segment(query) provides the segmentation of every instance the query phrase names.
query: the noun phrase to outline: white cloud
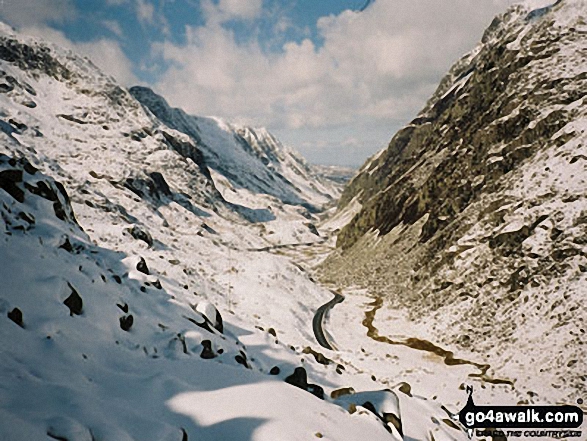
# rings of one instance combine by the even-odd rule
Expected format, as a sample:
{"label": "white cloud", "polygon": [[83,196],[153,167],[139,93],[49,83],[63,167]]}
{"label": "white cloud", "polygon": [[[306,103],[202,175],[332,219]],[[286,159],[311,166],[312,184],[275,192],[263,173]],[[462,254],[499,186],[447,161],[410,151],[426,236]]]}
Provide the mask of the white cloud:
{"label": "white cloud", "polygon": [[153,24],[155,17],[155,9],[154,5],[147,0],[136,0],[136,11],[138,20],[142,24]]}
{"label": "white cloud", "polygon": [[[229,17],[252,17],[260,12],[248,2],[222,0],[216,5],[210,0],[204,0],[208,21],[204,27],[187,27],[186,43],[182,45],[165,42],[154,45],[154,52],[168,61],[171,66],[155,86],[173,104],[196,114],[212,114],[230,118],[243,118],[252,123],[268,126],[279,134],[346,126],[355,127],[353,135],[358,139],[378,124],[376,131],[383,133],[383,128],[409,121],[418,112],[452,63],[476,44],[495,14],[505,10],[512,0],[447,0],[440,2],[425,0],[376,0],[363,13],[346,11],[338,15],[321,18],[317,25],[324,44],[317,48],[310,39],[287,43],[280,54],[265,54],[257,41],[237,42],[233,33],[221,24]],[[247,3],[252,9],[246,12],[238,7]],[[383,138],[378,145],[373,145],[373,151],[389,140]]]}
{"label": "white cloud", "polygon": [[119,37],[123,37],[123,31],[118,21],[112,20],[104,20],[100,22],[105,28],[109,30],[114,34]]}
{"label": "white cloud", "polygon": [[75,16],[75,8],[72,0],[5,0],[0,6],[0,18],[3,20],[16,27],[27,26],[49,22],[59,22]]}
{"label": "white cloud", "polygon": [[69,49],[78,54],[87,57],[105,73],[111,75],[120,83],[125,86],[129,86],[138,82],[132,71],[132,64],[126,56],[116,41],[105,38],[88,42],[73,42],[66,37],[62,32],[46,26],[36,26],[21,30],[25,34],[35,36],[63,47]]}
{"label": "white cloud", "polygon": [[213,22],[220,23],[235,19],[244,20],[251,20],[260,16],[262,12],[262,0],[219,0],[216,5],[212,0],[201,0],[201,7],[208,22]]}

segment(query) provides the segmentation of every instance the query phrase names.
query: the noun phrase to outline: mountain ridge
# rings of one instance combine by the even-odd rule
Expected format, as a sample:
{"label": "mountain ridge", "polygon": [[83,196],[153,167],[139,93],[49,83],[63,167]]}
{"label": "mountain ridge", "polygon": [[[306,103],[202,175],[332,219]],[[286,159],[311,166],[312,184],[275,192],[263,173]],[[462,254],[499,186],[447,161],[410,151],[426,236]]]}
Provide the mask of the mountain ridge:
{"label": "mountain ridge", "polygon": [[[569,401],[585,392],[582,361],[576,362],[576,351],[585,352],[580,342],[581,321],[587,319],[577,306],[585,301],[585,250],[583,246],[583,211],[587,210],[584,155],[587,120],[585,100],[587,68],[581,56],[587,48],[585,12],[587,4],[582,0],[563,0],[535,10],[532,3],[516,5],[495,19],[478,47],[455,64],[420,114],[394,136],[387,149],[374,157],[345,189],[338,207],[344,213],[354,200],[356,214],[337,236],[337,250],[322,266],[323,281],[362,286],[420,323],[425,323],[438,341],[484,354],[498,352],[503,369],[523,386],[531,375],[550,379],[543,392]],[[525,359],[540,360],[541,370],[522,372],[514,366],[525,363]],[[536,357],[537,351],[556,355]]]}

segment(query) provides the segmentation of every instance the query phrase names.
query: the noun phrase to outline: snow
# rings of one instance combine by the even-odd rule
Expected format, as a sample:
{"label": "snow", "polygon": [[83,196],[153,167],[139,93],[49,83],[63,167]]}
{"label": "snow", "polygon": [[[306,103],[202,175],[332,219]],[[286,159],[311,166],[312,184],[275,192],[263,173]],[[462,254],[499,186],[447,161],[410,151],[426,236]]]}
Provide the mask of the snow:
{"label": "snow", "polygon": [[[331,299],[336,286],[322,286],[315,282],[311,268],[333,250],[334,232],[349,222],[360,209],[359,195],[335,216],[329,206],[340,194],[341,186],[319,177],[315,169],[263,129],[244,127],[216,118],[205,118],[174,111],[169,121],[160,120],[123,89],[118,93],[112,80],[69,52],[52,45],[51,54],[76,74],[72,80],[63,80],[0,61],[6,74],[36,90],[34,95],[21,86],[0,95],[0,153],[26,158],[41,171],[24,179],[29,184],[58,181],[66,188],[78,223],[56,218],[52,202],[28,192],[22,204],[0,189],[0,315],[0,440],[47,438],[137,440],[219,439],[225,440],[326,439],[343,441],[400,439],[398,433],[361,405],[368,400],[382,413],[399,412],[406,440],[465,439],[467,434],[445,422],[468,398],[461,386],[480,370],[471,364],[448,366],[440,355],[399,344],[391,344],[368,338],[363,322],[375,299],[360,291],[345,290],[345,301],[332,309],[325,324],[339,351],[324,350],[316,344],[310,323],[317,308]],[[519,171],[522,185],[511,190],[512,199],[533,198],[553,190],[574,195],[585,194],[584,160],[569,161],[584,152],[584,136],[538,156],[532,166]],[[402,311],[380,308],[372,321],[381,336],[400,341],[409,338],[438,342],[438,333],[448,332],[462,312],[447,307],[437,311],[446,327],[433,330],[404,316]],[[472,228],[458,243],[453,279],[475,269],[475,260],[483,251],[490,231]],[[282,381],[301,365],[306,369],[309,381],[324,388],[324,401]],[[512,337],[540,348],[540,336],[550,327],[528,312],[528,332],[516,330]],[[209,167],[209,176],[194,162],[169,146],[163,133],[202,152]],[[149,183],[153,172],[161,173],[170,190],[141,195],[129,188],[129,179]],[[482,401],[506,404],[513,399],[510,385],[483,383]],[[573,214],[564,223],[570,231],[583,210],[580,200],[543,206]],[[548,247],[550,231],[537,229],[523,244],[541,254]],[[81,315],[72,315],[64,303],[74,288],[84,301]],[[526,214],[514,211],[506,218],[513,231],[540,211],[536,208]],[[133,226],[144,228],[154,238],[152,247],[126,232]],[[538,382],[520,369],[507,372],[531,389]],[[224,333],[205,328],[205,316],[214,324],[217,309],[223,319]],[[6,317],[16,307],[22,310],[24,329]],[[351,386],[357,393],[332,400],[330,392]],[[585,131],[587,123],[579,119],[560,133]],[[493,359],[490,374],[497,373],[511,353]],[[581,290],[585,277],[565,280],[569,290]],[[311,347],[332,361],[325,365],[318,362],[305,348]],[[454,355],[481,364],[477,354],[462,350]],[[540,303],[543,293],[538,287],[526,310]],[[556,331],[560,342],[567,342],[569,326]],[[132,314],[132,326],[126,332],[120,324]],[[202,358],[208,340],[213,359]],[[150,275],[136,269],[144,258]],[[36,41],[17,35],[18,39],[38,48]],[[547,365],[548,350],[536,358]],[[60,248],[68,238],[74,250]],[[35,219],[32,227],[19,212]],[[5,25],[0,31],[4,36],[13,34]],[[348,412],[349,403],[356,404],[357,412]],[[33,109],[22,104],[32,100],[37,104]],[[326,210],[323,219],[312,210]],[[582,69],[569,66],[569,75]],[[268,374],[276,366],[280,374]]]}
{"label": "snow", "polygon": [[[19,83],[12,91],[0,95],[1,118],[0,153],[19,158],[24,157],[40,171],[33,175],[24,173],[24,182],[15,184],[26,195],[22,203],[0,188],[1,235],[0,250],[0,342],[0,440],[57,438],[135,440],[230,439],[238,440],[311,439],[393,439],[381,419],[365,409],[352,414],[331,401],[329,392],[350,384],[358,391],[385,387],[372,381],[369,372],[344,371],[347,361],[334,352],[328,365],[319,364],[304,348],[319,350],[310,327],[314,311],[333,296],[328,288],[316,284],[303,260],[315,258],[314,247],[325,252],[331,248],[307,225],[321,221],[306,205],[320,206],[337,197],[341,186],[313,176],[311,167],[262,129],[241,128],[212,119],[197,120],[209,129],[201,132],[207,146],[225,154],[222,164],[239,174],[226,174],[226,168],[211,169],[209,178],[195,162],[171,149],[162,133],[191,146],[199,145],[193,138],[165,125],[92,65],[53,45],[52,56],[74,72],[72,81],[51,77],[40,71],[28,72],[2,60],[2,69]],[[293,185],[276,185],[276,193],[247,179],[261,166],[254,158],[246,161],[234,140],[238,131],[261,153],[275,153],[273,164]],[[72,217],[57,218],[51,201],[26,189],[43,181],[58,194],[53,179],[64,184],[79,226]],[[325,400],[283,382],[300,365],[307,369],[308,381],[325,389]],[[207,327],[205,319],[216,308],[223,318],[224,332]],[[128,231],[135,225],[152,235],[153,245],[132,237]],[[75,311],[63,303],[75,293],[82,301]],[[7,317],[17,308],[23,313],[23,327]],[[160,173],[168,188],[158,187],[152,173]],[[414,418],[428,419],[428,412],[412,411]],[[0,171],[23,167],[0,163]],[[150,274],[136,268],[144,260]],[[36,107],[23,106],[25,100],[34,100]],[[36,49],[39,45],[32,39],[24,39]],[[35,90],[33,95],[24,88],[25,83]],[[268,375],[273,368],[279,368],[278,375]],[[59,196],[67,211],[69,204]]]}

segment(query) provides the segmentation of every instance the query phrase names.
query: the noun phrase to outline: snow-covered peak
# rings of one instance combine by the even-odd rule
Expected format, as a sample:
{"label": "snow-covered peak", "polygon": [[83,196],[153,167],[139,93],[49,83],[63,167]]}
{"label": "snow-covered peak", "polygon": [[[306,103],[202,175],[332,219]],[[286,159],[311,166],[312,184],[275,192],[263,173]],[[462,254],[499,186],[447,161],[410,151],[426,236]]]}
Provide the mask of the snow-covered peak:
{"label": "snow-covered peak", "polygon": [[310,207],[315,210],[332,200],[338,195],[337,187],[323,178],[292,149],[284,147],[266,128],[256,128],[235,124],[216,117],[204,117],[188,115],[181,109],[171,108],[165,100],[146,87],[132,87],[129,92],[156,116],[168,126],[188,135],[203,152],[208,166],[219,173],[235,188],[244,188],[251,192],[269,195],[285,203]]}

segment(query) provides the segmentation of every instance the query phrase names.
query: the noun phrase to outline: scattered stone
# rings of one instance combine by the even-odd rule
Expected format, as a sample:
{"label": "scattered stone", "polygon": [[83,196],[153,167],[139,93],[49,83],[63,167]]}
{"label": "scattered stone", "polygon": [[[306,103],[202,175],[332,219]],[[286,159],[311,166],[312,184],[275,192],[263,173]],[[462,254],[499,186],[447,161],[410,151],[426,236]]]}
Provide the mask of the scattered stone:
{"label": "scattered stone", "polygon": [[140,240],[146,243],[149,247],[153,247],[153,239],[149,232],[145,229],[139,226],[135,225],[131,227],[131,228],[127,230],[132,237],[137,240]]}
{"label": "scattered stone", "polygon": [[117,275],[113,275],[112,278],[119,284],[123,283],[122,282],[122,281],[121,277]]}
{"label": "scattered stone", "polygon": [[119,320],[121,329],[128,332],[132,326],[134,320],[132,315],[127,315],[129,316],[121,316]]}
{"label": "scattered stone", "polygon": [[223,321],[221,316],[219,312],[213,304],[207,301],[201,301],[193,309],[204,317],[209,324],[219,332],[223,334]]}
{"label": "scattered stone", "polygon": [[122,304],[122,305],[117,303],[116,305],[125,313],[128,313],[129,308],[127,303]]}
{"label": "scattered stone", "polygon": [[411,389],[411,385],[405,382],[402,382],[399,387],[398,390],[406,395],[410,397],[412,397]]}
{"label": "scattered stone", "polygon": [[275,367],[272,367],[269,373],[271,374],[269,375],[279,375],[280,373],[280,368],[277,366],[273,366]]}
{"label": "scattered stone", "polygon": [[81,315],[83,308],[83,303],[82,299],[78,293],[72,285],[68,283],[68,285],[71,290],[71,294],[63,303],[69,308],[70,312],[70,316],[77,315]]}
{"label": "scattered stone", "polygon": [[240,364],[250,369],[250,367],[247,362],[247,358],[245,353],[242,351],[240,351],[240,354],[235,356],[235,361]]}
{"label": "scattered stone", "polygon": [[203,340],[202,343],[203,349],[200,355],[201,359],[211,359],[216,358],[216,354],[213,352],[212,348],[212,344],[210,340]]}
{"label": "scattered stone", "polygon": [[75,250],[74,249],[68,237],[66,235],[64,242],[57,248],[62,249],[63,249],[69,253],[71,253]]}
{"label": "scattered stone", "polygon": [[302,353],[307,354],[312,354],[317,362],[320,364],[325,365],[325,366],[330,364],[334,360],[331,360],[326,357],[321,353],[318,352],[309,347],[310,346],[303,348]]}
{"label": "scattered stone", "polygon": [[16,200],[21,203],[25,202],[24,201],[24,191],[15,184],[22,182],[23,176],[22,170],[17,170],[9,169],[7,170],[0,171],[0,187]]}
{"label": "scattered stone", "polygon": [[308,386],[306,390],[315,396],[320,399],[324,399],[324,390],[321,386],[314,384],[308,384]]}
{"label": "scattered stone", "polygon": [[266,331],[274,337],[278,337],[277,336],[275,329],[271,327],[272,328],[270,328]]}
{"label": "scattered stone", "polygon": [[150,273],[146,262],[144,258],[142,257],[140,257],[140,259],[136,266],[137,271],[138,271],[147,275],[150,275]]}
{"label": "scattered stone", "polygon": [[301,367],[296,367],[293,374],[285,378],[285,382],[292,385],[302,389],[306,391],[308,386],[307,379],[307,374],[305,368]]}
{"label": "scattered stone", "polygon": [[7,314],[8,318],[22,328],[24,328],[23,317],[22,311],[18,308],[15,308]]}
{"label": "scattered stone", "polygon": [[353,387],[344,387],[346,388],[342,388],[332,391],[330,395],[332,399],[337,399],[342,396],[346,395],[350,395],[355,393],[355,391]]}

